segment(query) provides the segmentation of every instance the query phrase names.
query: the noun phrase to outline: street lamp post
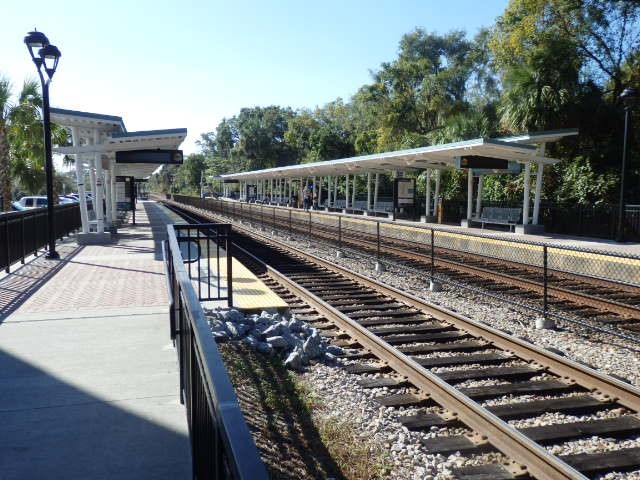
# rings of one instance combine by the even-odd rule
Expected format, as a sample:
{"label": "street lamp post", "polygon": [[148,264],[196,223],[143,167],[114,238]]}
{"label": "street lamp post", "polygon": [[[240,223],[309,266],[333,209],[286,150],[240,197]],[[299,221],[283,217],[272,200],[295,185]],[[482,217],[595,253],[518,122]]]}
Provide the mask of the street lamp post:
{"label": "street lamp post", "polygon": [[[55,259],[60,257],[55,248],[54,210],[53,193],[53,175],[49,94],[49,85],[54,74],[61,54],[57,47],[50,44],[48,38],[41,32],[34,31],[28,33],[24,40],[33,61],[36,66],[42,87],[43,97],[43,120],[45,155],[45,166],[47,201],[48,231],[48,240],[49,246],[46,258]],[[45,79],[42,70],[46,72],[48,78]]]}
{"label": "street lamp post", "polygon": [[631,112],[634,108],[639,95],[638,89],[634,88],[626,88],[620,95],[624,105],[625,115],[625,119],[621,173],[619,207],[618,218],[618,223],[616,237],[616,241],[620,242],[624,241],[625,198],[625,179],[628,148],[628,141],[630,118]]}

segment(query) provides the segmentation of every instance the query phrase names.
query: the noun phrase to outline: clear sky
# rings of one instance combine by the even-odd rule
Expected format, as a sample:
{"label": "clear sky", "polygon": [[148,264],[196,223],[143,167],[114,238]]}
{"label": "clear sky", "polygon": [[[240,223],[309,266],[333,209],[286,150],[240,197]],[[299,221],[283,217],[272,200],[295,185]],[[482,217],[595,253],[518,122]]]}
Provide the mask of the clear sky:
{"label": "clear sky", "polygon": [[460,29],[472,37],[481,26],[490,26],[506,7],[508,0],[173,0],[116,0],[91,2],[72,0],[3,1],[0,35],[0,74],[10,78],[17,92],[26,76],[35,76],[35,68],[23,43],[24,35],[35,27],[62,51],[62,55],[51,89],[51,105],[55,107],[122,116],[128,131],[186,127],[190,134],[182,147],[187,154],[198,150],[195,144],[201,133],[213,131],[222,118],[236,115],[242,107],[275,105],[314,108],[340,97],[347,100],[364,84],[371,80],[370,71],[395,58],[401,36],[417,27],[440,33]]}

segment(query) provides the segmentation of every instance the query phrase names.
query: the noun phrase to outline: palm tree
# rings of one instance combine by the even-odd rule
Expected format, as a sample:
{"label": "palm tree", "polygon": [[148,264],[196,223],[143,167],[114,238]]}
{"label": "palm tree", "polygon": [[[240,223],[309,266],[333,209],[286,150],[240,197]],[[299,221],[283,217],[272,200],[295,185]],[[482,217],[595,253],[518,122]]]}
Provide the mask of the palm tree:
{"label": "palm tree", "polygon": [[9,154],[8,125],[8,118],[11,108],[10,102],[11,92],[11,86],[9,80],[5,78],[0,78],[0,193],[1,205],[4,210],[10,209],[11,201],[11,183]]}
{"label": "palm tree", "polygon": [[34,194],[40,191],[45,182],[44,161],[43,128],[41,117],[42,99],[37,81],[29,78],[24,83],[17,102],[11,110],[9,117],[10,124],[9,129],[9,135],[11,155],[11,170],[14,177],[29,192]]}

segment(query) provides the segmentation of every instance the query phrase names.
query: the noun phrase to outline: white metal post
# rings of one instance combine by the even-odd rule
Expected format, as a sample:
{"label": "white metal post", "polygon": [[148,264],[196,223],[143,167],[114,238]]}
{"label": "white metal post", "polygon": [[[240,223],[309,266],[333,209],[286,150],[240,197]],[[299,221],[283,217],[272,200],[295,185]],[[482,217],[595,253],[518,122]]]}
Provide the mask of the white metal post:
{"label": "white metal post", "polygon": [[468,192],[467,195],[467,213],[466,218],[470,220],[472,216],[473,196],[473,171],[470,167],[468,170],[468,177],[467,188]]}
{"label": "white metal post", "polygon": [[352,208],[355,208],[356,197],[357,181],[357,175],[354,174],[353,179],[353,183],[352,200],[351,204]]}
{"label": "white metal post", "polygon": [[[78,190],[80,208],[82,229],[82,233],[88,233],[89,230],[88,225],[88,220],[86,196],[85,181],[85,174],[80,153],[75,155],[75,162],[76,178]],[[77,127],[71,127],[72,138],[73,146],[80,146],[80,140]]]}
{"label": "white metal post", "polygon": [[112,202],[110,185],[111,181],[110,169],[108,168],[104,170],[105,180],[104,184],[105,190],[105,194],[106,216],[106,223],[110,228],[113,223],[111,202]]}
{"label": "white metal post", "polygon": [[371,172],[367,172],[367,202],[366,209],[367,211],[371,209],[371,183],[372,177]]}
{"label": "white metal post", "polygon": [[115,165],[115,161],[112,161],[110,165],[110,180],[111,184],[110,185],[112,202],[111,206],[112,210],[112,218],[114,222],[117,220],[117,205],[116,184]]}
{"label": "white metal post", "polygon": [[346,174],[346,186],[345,204],[345,208],[349,209],[349,174]]}
{"label": "white metal post", "polygon": [[431,213],[431,169],[426,169],[425,174],[425,213],[426,217],[429,217]]}
{"label": "white metal post", "polygon": [[374,197],[374,210],[377,210],[378,206],[378,200],[379,186],[380,174],[376,172],[375,178]]}
{"label": "white metal post", "polygon": [[337,201],[338,195],[337,197],[338,187],[338,182],[339,176],[336,176],[334,179],[333,201],[333,205],[331,206],[337,206]]}
{"label": "white metal post", "polygon": [[530,195],[530,182],[531,166],[530,162],[525,163],[524,181],[523,204],[523,225],[527,225],[529,222],[529,217]]}
{"label": "white metal post", "polygon": [[476,202],[476,217],[480,217],[481,213],[482,194],[483,184],[483,180],[484,176],[480,174],[478,182],[478,188]]}

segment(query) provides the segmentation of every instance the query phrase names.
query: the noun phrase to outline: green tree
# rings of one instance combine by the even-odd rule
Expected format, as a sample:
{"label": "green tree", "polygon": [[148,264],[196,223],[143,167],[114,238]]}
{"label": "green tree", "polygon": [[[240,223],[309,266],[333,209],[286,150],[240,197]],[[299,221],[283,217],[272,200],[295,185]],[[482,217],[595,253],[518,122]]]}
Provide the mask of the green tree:
{"label": "green tree", "polygon": [[5,78],[0,78],[0,197],[4,211],[11,209],[11,186],[10,163],[10,149],[8,135],[9,120],[11,108],[10,100],[11,96],[11,88],[9,80]]}

